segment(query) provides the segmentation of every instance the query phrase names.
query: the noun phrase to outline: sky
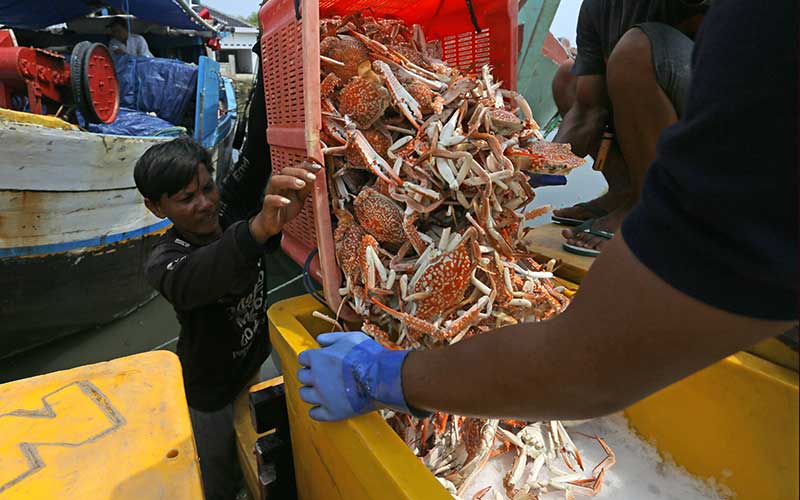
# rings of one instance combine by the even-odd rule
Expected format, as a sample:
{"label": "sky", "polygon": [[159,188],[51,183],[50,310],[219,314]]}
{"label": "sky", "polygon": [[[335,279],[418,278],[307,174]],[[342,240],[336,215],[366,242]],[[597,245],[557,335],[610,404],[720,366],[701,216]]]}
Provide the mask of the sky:
{"label": "sky", "polygon": [[[556,37],[565,37],[574,43],[575,39],[575,28],[579,11],[581,0],[561,0],[558,10],[551,26],[551,30]],[[259,9],[260,0],[203,0],[200,2],[227,14],[231,14],[241,17],[246,17],[251,13]]]}

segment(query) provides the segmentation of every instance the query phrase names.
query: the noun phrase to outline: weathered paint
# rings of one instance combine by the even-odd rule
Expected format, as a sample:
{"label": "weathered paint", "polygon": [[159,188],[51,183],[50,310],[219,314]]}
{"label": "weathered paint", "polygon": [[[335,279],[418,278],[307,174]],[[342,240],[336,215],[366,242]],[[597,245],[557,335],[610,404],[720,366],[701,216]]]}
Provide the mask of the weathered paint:
{"label": "weathered paint", "polygon": [[154,499],[186,500],[203,498],[199,466],[183,385],[180,363],[173,353],[157,351],[53,373],[0,385],[0,465],[0,497],[6,500],[51,499],[111,500]]}
{"label": "weathered paint", "polygon": [[85,329],[104,324],[124,315],[152,298],[156,293],[145,279],[143,270],[147,252],[164,231],[157,231],[148,235],[97,247],[26,257],[0,257],[0,319],[0,358]]}
{"label": "weathered paint", "polygon": [[0,249],[57,244],[86,240],[132,231],[157,224],[160,220],[147,210],[136,188],[107,191],[75,192],[10,191],[0,191]]}
{"label": "weathered paint", "polygon": [[87,191],[134,188],[133,168],[137,159],[152,145],[168,140],[168,138],[115,136],[89,133],[72,130],[61,130],[0,120],[0,167],[0,190],[65,191]]}

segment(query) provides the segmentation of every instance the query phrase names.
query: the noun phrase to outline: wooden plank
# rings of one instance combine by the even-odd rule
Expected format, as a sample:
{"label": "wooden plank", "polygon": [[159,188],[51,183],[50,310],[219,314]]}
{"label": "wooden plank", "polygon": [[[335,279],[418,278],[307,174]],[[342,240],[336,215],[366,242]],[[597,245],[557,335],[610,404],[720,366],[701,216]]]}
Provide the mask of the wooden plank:
{"label": "wooden plank", "polygon": [[545,262],[553,258],[558,261],[557,275],[575,283],[580,283],[582,279],[595,259],[591,257],[581,256],[565,251],[562,246],[565,240],[561,233],[567,226],[552,223],[537,227],[529,233],[525,241],[526,248],[536,256],[536,261]]}

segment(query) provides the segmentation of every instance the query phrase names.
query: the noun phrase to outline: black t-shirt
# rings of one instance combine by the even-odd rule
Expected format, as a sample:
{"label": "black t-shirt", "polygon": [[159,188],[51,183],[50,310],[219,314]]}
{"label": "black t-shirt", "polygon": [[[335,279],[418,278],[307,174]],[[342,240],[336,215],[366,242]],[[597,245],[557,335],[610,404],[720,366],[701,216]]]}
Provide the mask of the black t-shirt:
{"label": "black t-shirt", "polygon": [[798,227],[797,24],[798,14],[796,1],[754,2],[750,0],[728,0],[715,3],[703,22],[693,56],[693,79],[684,116],[660,136],[656,160],[648,170],[641,201],[622,225],[623,238],[639,260],[669,284],[702,302],[733,313],[764,319],[791,320],[798,318]]}
{"label": "black t-shirt", "polygon": [[[280,236],[273,237],[263,247],[253,240],[246,221],[260,209],[263,192],[269,176],[270,157],[265,138],[266,116],[261,120],[250,120],[246,143],[238,162],[221,183],[220,190],[221,204],[220,223],[224,230],[219,240],[204,246],[196,246],[185,240],[175,228],[170,229],[153,247],[146,263],[145,273],[148,280],[173,306],[181,326],[177,350],[182,366],[187,399],[190,407],[204,411],[216,410],[230,403],[256,373],[270,353],[266,313],[266,277],[265,254],[279,248]],[[263,108],[263,86],[257,85],[253,106]]]}
{"label": "black t-shirt", "polygon": [[673,26],[695,15],[704,13],[708,7],[688,5],[680,0],[584,0],[581,6],[577,28],[577,56],[572,71],[576,76],[584,75],[605,74],[606,62],[614,47],[623,34],[635,24],[646,22],[659,22]]}

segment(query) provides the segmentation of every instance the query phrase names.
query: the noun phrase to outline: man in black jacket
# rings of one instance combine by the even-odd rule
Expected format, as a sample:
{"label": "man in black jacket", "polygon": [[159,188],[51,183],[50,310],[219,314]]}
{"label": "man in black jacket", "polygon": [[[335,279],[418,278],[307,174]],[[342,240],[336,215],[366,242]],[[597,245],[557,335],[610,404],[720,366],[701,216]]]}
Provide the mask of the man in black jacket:
{"label": "man in black jacket", "polygon": [[206,498],[232,498],[238,489],[239,475],[234,440],[232,403],[237,395],[257,374],[270,352],[266,319],[265,254],[278,248],[282,226],[299,213],[321,167],[308,162],[293,168],[285,168],[267,182],[267,167],[242,160],[226,177],[219,188],[212,177],[213,169],[209,153],[191,138],[180,138],[150,148],[137,162],[134,172],[135,181],[148,209],[158,217],[170,219],[174,224],[154,246],[147,260],[145,272],[148,281],[174,306],[181,328],[177,349],[182,365],[185,388],[199,454]]}

